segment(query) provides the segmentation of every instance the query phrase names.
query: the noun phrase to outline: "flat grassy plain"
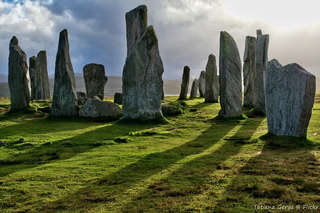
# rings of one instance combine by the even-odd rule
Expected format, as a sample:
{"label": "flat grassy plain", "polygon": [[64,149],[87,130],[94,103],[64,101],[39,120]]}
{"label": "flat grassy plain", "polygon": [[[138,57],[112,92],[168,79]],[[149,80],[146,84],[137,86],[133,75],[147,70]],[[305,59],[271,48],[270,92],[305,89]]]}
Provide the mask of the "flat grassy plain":
{"label": "flat grassy plain", "polygon": [[[266,117],[254,117],[224,121],[215,118],[220,108],[220,104],[206,104],[202,98],[186,101],[184,114],[174,117],[168,117],[168,123],[160,124],[115,122],[103,123],[80,120],[54,119],[41,112],[22,114],[7,114],[10,100],[0,97],[0,212],[228,212],[269,212],[257,210],[255,205],[264,205],[280,207],[294,205],[296,212],[313,212],[309,210],[302,209],[304,205],[320,206],[320,99],[318,95],[309,128],[307,139],[296,139],[288,137],[276,137],[267,135]],[[34,102],[33,106],[46,106],[48,102]],[[166,97],[166,102],[175,102],[178,97]],[[278,209],[271,212],[289,212],[284,210]]]}

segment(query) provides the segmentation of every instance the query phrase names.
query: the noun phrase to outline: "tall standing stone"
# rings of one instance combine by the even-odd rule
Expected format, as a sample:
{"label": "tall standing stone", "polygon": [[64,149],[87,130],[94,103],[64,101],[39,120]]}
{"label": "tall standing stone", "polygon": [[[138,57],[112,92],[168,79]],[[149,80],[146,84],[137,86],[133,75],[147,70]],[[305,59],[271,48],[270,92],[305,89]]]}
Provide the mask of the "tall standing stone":
{"label": "tall standing stone", "polygon": [[255,95],[254,84],[256,68],[256,64],[255,60],[256,54],[256,39],[255,37],[247,36],[246,39],[245,47],[244,60],[243,74],[244,78],[244,106],[247,107],[254,107],[255,102],[254,101]]}
{"label": "tall standing stone", "polygon": [[36,78],[34,99],[36,100],[40,100],[49,99],[50,97],[50,89],[48,73],[47,68],[47,58],[46,51],[43,50],[39,52],[36,59]]}
{"label": "tall standing stone", "polygon": [[163,64],[160,56],[157,37],[153,27],[151,26],[144,28],[147,24],[147,10],[146,6],[139,6],[139,7],[131,11],[126,14],[127,28],[128,55],[126,61],[123,72],[123,82],[122,86],[123,96],[123,117],[128,119],[143,120],[161,120],[163,117],[161,110],[161,99],[163,95],[163,84],[162,75],[164,71]]}
{"label": "tall standing stone", "polygon": [[122,93],[115,93],[114,96],[114,103],[120,105],[122,105],[122,100],[123,98]]}
{"label": "tall standing stone", "polygon": [[180,93],[179,100],[186,100],[187,98],[189,86],[190,76],[190,68],[187,66],[185,66],[183,70],[183,74],[182,78],[181,87]]}
{"label": "tall standing stone", "polygon": [[222,31],[220,35],[220,59],[219,63],[220,77],[220,101],[221,109],[218,115],[223,118],[227,118],[240,117],[242,112],[242,78],[241,80],[242,65],[237,45],[233,38],[226,32]]}
{"label": "tall standing stone", "polygon": [[148,22],[147,7],[144,5],[142,5],[128,12],[125,17],[126,19],[126,28],[127,48],[127,56],[129,56],[137,41],[138,41],[142,38],[141,37],[146,30],[148,26]]}
{"label": "tall standing stone", "polygon": [[14,35],[10,41],[9,50],[9,61],[8,65],[9,71],[8,76],[8,80],[10,92],[11,108],[10,110],[13,112],[25,109],[29,107],[30,97],[30,83],[27,59],[27,56],[24,51],[20,48],[18,40]]}
{"label": "tall standing stone", "polygon": [[201,73],[199,79],[199,89],[200,97],[205,97],[205,91],[206,85],[205,87],[206,83],[206,79],[205,75],[206,77],[206,73],[205,71],[201,71]]}
{"label": "tall standing stone", "polygon": [[255,95],[255,111],[258,112],[266,114],[265,113],[265,102],[264,83],[264,75],[266,71],[268,62],[268,57],[269,39],[269,35],[262,35],[262,34],[261,30],[257,30],[256,54],[256,69],[254,85]]}
{"label": "tall standing stone", "polygon": [[267,116],[269,132],[278,136],[285,136],[306,137],[309,123],[311,116],[314,103],[316,87],[316,80],[315,76],[308,72],[303,68],[297,64],[290,64],[283,67],[281,65],[276,59],[269,62],[267,71],[265,75],[266,112]]}
{"label": "tall standing stone", "polygon": [[83,72],[85,83],[86,90],[88,99],[89,98],[93,98],[94,96],[98,96],[102,101],[104,98],[104,89],[108,79],[105,75],[105,69],[103,65],[97,64],[88,64],[83,68]]}
{"label": "tall standing stone", "polygon": [[58,49],[56,58],[55,71],[55,77],[53,98],[51,114],[52,116],[61,117],[70,117],[78,115],[78,108],[77,103],[78,105],[76,86],[74,72],[69,53],[69,48],[68,33],[66,29],[60,32]]}
{"label": "tall standing stone", "polygon": [[46,51],[43,50],[38,53],[37,57],[34,56],[29,59],[29,63],[30,69],[29,67],[31,82],[31,99],[34,100],[40,100],[49,99],[50,97],[50,87],[48,74],[47,67],[47,58]]}
{"label": "tall standing stone", "polygon": [[205,91],[205,102],[210,103],[218,103],[219,95],[219,88],[217,71],[216,58],[213,54],[210,54],[208,58],[208,60],[206,68],[206,73],[205,78],[206,76]]}
{"label": "tall standing stone", "polygon": [[38,59],[34,56],[33,56],[29,58],[29,72],[30,78],[31,94],[31,100],[35,100],[35,97],[37,85],[36,66],[36,59]]}
{"label": "tall standing stone", "polygon": [[197,79],[193,79],[195,80],[193,81],[190,95],[190,99],[193,99],[197,97],[198,93],[199,81]]}

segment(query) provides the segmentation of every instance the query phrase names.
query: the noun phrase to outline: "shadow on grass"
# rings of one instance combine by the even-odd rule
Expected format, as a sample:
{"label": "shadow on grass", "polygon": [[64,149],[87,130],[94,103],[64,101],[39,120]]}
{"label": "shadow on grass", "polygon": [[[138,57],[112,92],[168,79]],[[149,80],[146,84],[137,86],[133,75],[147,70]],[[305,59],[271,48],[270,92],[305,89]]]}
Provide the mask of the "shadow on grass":
{"label": "shadow on grass", "polygon": [[[0,161],[0,177],[22,170],[32,168],[51,162],[68,159],[97,147],[111,144],[115,138],[128,135],[129,132],[133,130],[137,131],[156,126],[156,124],[148,123],[150,124],[139,124],[139,125],[132,123],[126,124],[115,122],[107,126],[98,128],[98,129],[81,134],[74,137],[62,140],[46,143],[39,146],[30,144],[22,144],[18,146],[14,144],[10,148],[19,149],[20,146],[23,150],[25,145],[31,146],[29,150],[25,152]],[[41,132],[37,126],[31,131]],[[25,124],[21,124],[12,126],[13,129],[21,125],[27,125]],[[61,123],[54,122],[50,125],[58,125]],[[61,121],[64,125],[60,128],[65,128],[65,121]],[[39,120],[35,122],[47,122]],[[0,134],[2,133],[3,129],[1,129]],[[10,134],[14,134],[12,130]],[[31,126],[29,126],[30,130]]]}
{"label": "shadow on grass", "polygon": [[[275,206],[276,208],[282,205],[297,207],[296,206],[310,205],[319,203],[320,199],[320,184],[318,181],[320,178],[320,164],[312,152],[319,144],[303,138],[283,137],[279,137],[268,134],[261,137],[265,144],[262,149],[261,153],[257,156],[249,160],[239,171],[237,175],[226,189],[223,196],[213,210],[217,212],[248,212],[259,211],[255,205],[268,206]],[[292,212],[313,212],[306,209],[293,209]]]}
{"label": "shadow on grass", "polygon": [[203,98],[197,98],[199,99],[203,99],[203,102],[199,103],[190,107],[195,108],[201,109],[201,108],[213,105],[219,105],[220,107],[220,104],[219,103],[215,103],[205,102],[205,99]]}
{"label": "shadow on grass", "polygon": [[[9,119],[19,119],[18,124],[12,124],[14,125],[7,126],[0,128],[0,139],[4,139],[9,136],[12,136],[16,135],[22,137],[25,135],[35,134],[35,135],[52,133],[56,133],[64,131],[69,131],[78,130],[88,126],[88,121],[79,119],[56,119],[50,118],[40,114],[33,114],[26,117],[21,117],[21,115],[15,115]],[[101,123],[92,123],[92,125],[97,125],[97,124],[101,125]]]}
{"label": "shadow on grass", "polygon": [[[238,131],[231,138],[226,138],[221,147],[211,153],[194,159],[187,163],[181,168],[173,172],[170,176],[150,185],[147,189],[138,196],[132,199],[133,200],[122,208],[122,212],[137,212],[160,211],[165,210],[165,212],[180,212],[182,207],[190,206],[190,197],[201,194],[206,190],[206,185],[210,180],[210,174],[220,170],[227,170],[231,169],[224,163],[230,158],[238,154],[243,146],[248,143],[254,143],[257,141],[251,139],[252,136],[261,123],[263,119],[259,119],[255,120],[246,120]],[[212,140],[211,138],[204,134],[194,141],[203,139],[204,140]],[[198,211],[198,209],[187,208],[182,211],[189,212]]]}
{"label": "shadow on grass", "polygon": [[[43,209],[50,212],[75,209],[82,211],[87,211],[95,207],[100,204],[108,205],[109,202],[121,202],[120,198],[124,191],[130,190],[134,190],[134,185],[139,183],[147,178],[160,172],[179,161],[189,156],[201,153],[213,146],[215,144],[231,131],[239,122],[233,121],[226,121],[222,122],[218,121],[200,135],[197,139],[187,142],[182,145],[162,152],[150,154],[135,163],[131,164],[120,170],[94,183],[90,186],[84,188],[64,198],[54,202],[44,204]],[[182,180],[187,181],[183,177],[189,169],[201,168],[197,159],[185,166],[168,179],[175,179],[177,174]],[[133,203],[128,205],[128,209],[137,202],[143,202],[145,197],[151,195],[148,191],[142,193]],[[206,172],[203,174],[194,174],[194,179],[198,180],[194,183],[198,183],[206,178]],[[212,168],[212,164],[216,165],[216,162],[205,162],[205,165],[209,167],[204,169],[204,171],[208,171]],[[222,154],[224,155],[223,159],[218,159],[217,162],[222,162],[230,156],[233,152],[229,154]],[[204,158],[200,161],[203,163],[206,159]]]}

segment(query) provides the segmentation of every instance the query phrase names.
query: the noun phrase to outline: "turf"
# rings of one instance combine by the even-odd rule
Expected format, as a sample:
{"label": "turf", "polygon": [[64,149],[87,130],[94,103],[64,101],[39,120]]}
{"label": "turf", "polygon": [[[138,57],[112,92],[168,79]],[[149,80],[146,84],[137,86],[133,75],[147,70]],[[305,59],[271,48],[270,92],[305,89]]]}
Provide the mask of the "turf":
{"label": "turf", "polygon": [[[280,208],[273,212],[282,212],[281,205],[294,206],[296,212],[305,212],[304,205],[309,207],[313,204],[320,207],[320,97],[317,98],[310,124],[307,139],[296,139],[288,137],[275,137],[267,134],[266,118],[257,116],[246,116],[238,120],[221,120],[216,118],[220,108],[220,104],[207,104],[200,98],[184,101],[184,113],[175,117],[167,117],[168,122],[163,124],[123,122],[98,123],[81,120],[54,119],[42,112],[16,113],[7,113],[9,106],[9,99],[0,98],[0,212],[256,212],[259,205],[274,206]],[[47,101],[33,103],[34,108],[47,106]],[[176,104],[177,97],[167,97],[165,102]]]}

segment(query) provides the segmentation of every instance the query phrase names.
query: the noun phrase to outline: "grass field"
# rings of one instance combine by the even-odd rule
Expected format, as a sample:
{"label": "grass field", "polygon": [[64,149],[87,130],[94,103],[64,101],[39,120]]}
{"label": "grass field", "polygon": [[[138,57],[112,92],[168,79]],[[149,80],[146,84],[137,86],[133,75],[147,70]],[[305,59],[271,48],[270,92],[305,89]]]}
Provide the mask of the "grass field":
{"label": "grass field", "polygon": [[[112,122],[108,123],[98,123],[81,120],[61,120],[49,118],[46,113],[7,114],[9,103],[8,99],[0,98],[0,212],[228,212],[260,212],[255,205],[262,205],[289,208],[292,204],[297,212],[313,212],[302,208],[310,208],[314,205],[320,209],[320,97],[318,97],[314,108],[307,139],[297,139],[286,137],[274,137],[267,134],[266,118],[256,117],[224,121],[215,119],[220,108],[220,104],[205,104],[201,98],[186,101],[187,105],[183,114],[176,117],[169,117],[166,124]],[[168,97],[165,102],[174,102],[177,97]],[[38,102],[33,105],[46,106],[47,102]],[[278,209],[271,212],[289,212]]]}

